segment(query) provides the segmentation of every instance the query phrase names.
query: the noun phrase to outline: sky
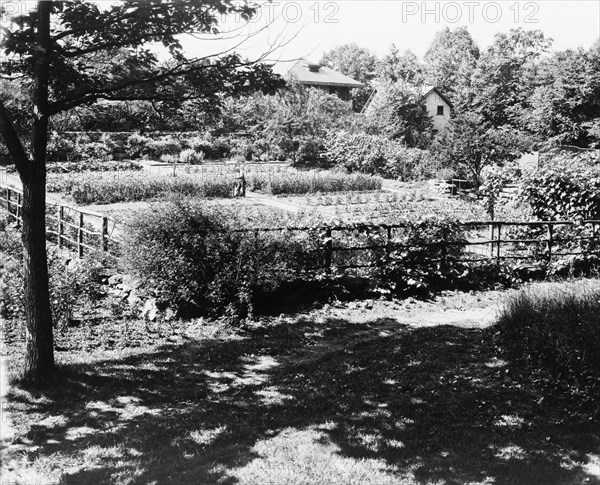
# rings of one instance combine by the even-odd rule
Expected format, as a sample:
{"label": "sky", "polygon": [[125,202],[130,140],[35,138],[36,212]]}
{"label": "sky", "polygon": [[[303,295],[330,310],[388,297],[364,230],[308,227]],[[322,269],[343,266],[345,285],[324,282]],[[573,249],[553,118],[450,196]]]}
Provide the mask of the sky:
{"label": "sky", "polygon": [[[491,44],[497,32],[507,32],[512,28],[538,29],[554,40],[553,50],[582,47],[589,48],[600,36],[600,0],[459,0],[422,1],[388,0],[273,0],[269,2],[262,0],[252,0],[262,3],[258,16],[249,24],[234,17],[227,17],[221,25],[229,39],[215,40],[213,36],[196,37],[184,36],[181,41],[189,55],[202,56],[233,48],[243,56],[254,60],[277,46],[264,60],[275,63],[274,70],[283,75],[296,60],[303,57],[318,61],[326,51],[343,44],[353,42],[372,51],[379,57],[384,56],[393,42],[402,51],[409,49],[421,58],[433,40],[436,33],[446,27],[453,29],[465,25],[481,49]],[[0,0],[2,4],[11,14],[34,8],[36,2],[17,0]],[[99,4],[109,9],[113,0],[95,0]]]}
{"label": "sky", "polygon": [[[270,44],[282,46],[267,58],[272,61],[278,61],[274,71],[283,73],[292,65],[289,61],[304,57],[318,61],[324,52],[339,45],[352,42],[371,50],[379,57],[384,56],[393,42],[401,51],[409,49],[422,58],[437,32],[446,27],[453,29],[465,25],[481,49],[492,43],[496,32],[507,32],[512,28],[538,29],[554,40],[553,51],[581,46],[587,49],[600,37],[600,0],[556,0],[518,1],[512,0],[484,1],[480,0],[448,1],[352,0],[297,0],[293,1],[275,0],[263,5],[257,18],[249,26],[239,19],[230,19],[223,25],[227,29],[234,29],[240,34],[251,32],[256,34],[235,49],[244,56],[254,58],[263,54]],[[218,42],[187,38],[183,45],[192,53],[202,53],[226,45]]]}

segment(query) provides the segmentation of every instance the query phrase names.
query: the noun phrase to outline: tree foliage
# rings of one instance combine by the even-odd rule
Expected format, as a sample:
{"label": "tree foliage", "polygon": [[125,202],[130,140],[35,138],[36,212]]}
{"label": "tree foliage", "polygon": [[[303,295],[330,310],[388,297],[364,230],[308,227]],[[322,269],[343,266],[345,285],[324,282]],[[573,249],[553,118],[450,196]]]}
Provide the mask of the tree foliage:
{"label": "tree foliage", "polygon": [[568,50],[555,53],[541,66],[541,85],[537,86],[530,100],[531,110],[525,114],[525,123],[539,138],[554,144],[569,144],[584,147],[598,145],[600,140],[600,52],[598,48],[587,51],[581,48],[575,50]]}
{"label": "tree foliage", "polygon": [[488,166],[501,166],[516,159],[531,148],[531,142],[524,134],[510,127],[495,128],[479,115],[472,113],[464,113],[457,116],[451,120],[445,130],[435,139],[432,150],[440,159],[445,166],[458,170],[473,180],[476,186],[480,185],[482,170]]}
{"label": "tree foliage", "polygon": [[407,88],[397,83],[389,83],[378,87],[379,94],[367,111],[366,116],[367,130],[379,134],[385,134],[388,138],[404,143],[409,147],[424,148],[429,146],[432,127],[432,121],[427,111],[419,90]]}
{"label": "tree foliage", "polygon": [[355,111],[361,111],[368,99],[373,89],[371,83],[376,74],[377,60],[376,56],[368,49],[360,47],[354,43],[350,43],[335,47],[324,54],[321,60],[321,64],[350,77],[363,84],[362,88],[355,89],[351,90],[351,96],[353,103],[353,107]]}
{"label": "tree foliage", "polygon": [[[256,94],[247,98],[231,99],[225,103],[220,129],[225,132],[245,131],[255,143],[266,143],[270,151],[277,151],[296,162],[310,163],[319,161],[309,159],[317,157],[322,147],[323,141],[331,130],[335,130],[352,125],[356,116],[349,102],[344,101],[335,95],[328,94],[318,89],[306,87],[296,82],[290,82],[285,89],[274,95]],[[313,153],[304,153],[310,146]]]}
{"label": "tree foliage", "polygon": [[537,62],[542,54],[548,51],[552,41],[544,36],[542,32],[538,30],[527,31],[520,28],[513,29],[507,34],[502,33],[496,34],[494,42],[484,53],[479,60],[473,79],[474,98],[472,104],[474,110],[482,116],[488,122],[497,127],[509,124],[515,127],[523,127],[522,121],[524,114],[529,108],[529,100],[535,87],[537,71]]}
{"label": "tree foliage", "polygon": [[469,92],[472,82],[471,76],[480,56],[480,50],[465,26],[453,30],[447,28],[437,33],[432,43],[426,52],[424,57],[427,83],[437,87],[445,94],[451,98],[456,108],[460,111],[466,106],[469,100]]}
{"label": "tree foliage", "polygon": [[[199,109],[211,105],[221,95],[245,92],[259,86],[268,88],[279,83],[268,66],[245,60],[233,52],[222,52],[196,58],[185,56],[179,37],[184,34],[213,35],[219,33],[219,21],[222,15],[235,14],[247,21],[256,13],[256,6],[231,0],[202,1],[190,0],[158,0],[118,2],[109,5],[78,1],[39,1],[35,9],[10,19],[3,31],[1,47],[5,56],[2,65],[2,77],[23,84],[31,102],[31,141],[28,147],[19,137],[14,116],[0,97],[0,132],[23,183],[23,228],[25,305],[27,337],[25,377],[40,379],[53,372],[52,318],[49,297],[48,272],[45,237],[45,167],[50,118],[62,112],[101,100],[157,100],[171,103],[189,99],[199,100]],[[158,44],[163,46],[169,58],[163,61],[151,47]]]}
{"label": "tree foliage", "polygon": [[424,68],[415,54],[408,49],[401,53],[393,43],[389,49],[389,51],[381,60],[378,64],[377,74],[379,80],[385,83],[398,83],[404,86],[418,86],[422,85],[425,79],[425,73]]}

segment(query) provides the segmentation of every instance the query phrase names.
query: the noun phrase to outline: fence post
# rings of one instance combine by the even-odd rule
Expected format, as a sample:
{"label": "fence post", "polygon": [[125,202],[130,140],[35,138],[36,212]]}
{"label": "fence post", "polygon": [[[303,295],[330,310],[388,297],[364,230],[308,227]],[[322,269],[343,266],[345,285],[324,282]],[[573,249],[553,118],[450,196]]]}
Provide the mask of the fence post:
{"label": "fence post", "polygon": [[500,264],[501,256],[501,229],[502,225],[499,221],[497,224],[497,235],[496,260],[497,264]]}
{"label": "fence post", "polygon": [[329,274],[331,270],[332,256],[332,230],[328,226],[325,233],[326,237],[325,246],[325,268],[327,273]]}
{"label": "fence post", "polygon": [[83,243],[83,234],[84,216],[82,212],[79,212],[79,219],[77,237],[77,243],[78,255],[80,258],[83,257],[84,252]]}
{"label": "fence post", "polygon": [[101,242],[101,247],[102,251],[107,252],[108,250],[108,217],[103,215],[102,220]]}
{"label": "fence post", "polygon": [[548,258],[548,262],[550,262],[552,257],[553,236],[553,225],[549,223],[547,225],[547,244]]}
{"label": "fence post", "polygon": [[7,221],[10,221],[10,213],[9,192],[9,188],[7,187],[3,187],[2,192],[3,190],[3,197],[2,202],[3,200],[3,206],[5,205],[6,210],[7,214]]}
{"label": "fence post", "polygon": [[61,248],[62,246],[62,238],[64,230],[64,223],[63,225],[64,217],[64,206],[60,205],[58,207],[58,227],[57,231],[58,243],[58,247]]}
{"label": "fence post", "polygon": [[391,250],[392,233],[392,229],[391,226],[387,226],[387,235],[386,252],[386,256],[385,263],[386,267],[390,264]]}
{"label": "fence post", "polygon": [[442,231],[441,254],[441,267],[444,268],[447,266],[447,231],[446,227],[442,227]]}
{"label": "fence post", "polygon": [[16,227],[18,230],[21,226],[21,218],[22,210],[21,212],[22,200],[22,194],[17,192],[17,196],[16,215]]}
{"label": "fence post", "polygon": [[489,246],[489,250],[490,258],[493,258],[494,254],[494,222],[491,222],[489,228],[489,239],[490,241]]}

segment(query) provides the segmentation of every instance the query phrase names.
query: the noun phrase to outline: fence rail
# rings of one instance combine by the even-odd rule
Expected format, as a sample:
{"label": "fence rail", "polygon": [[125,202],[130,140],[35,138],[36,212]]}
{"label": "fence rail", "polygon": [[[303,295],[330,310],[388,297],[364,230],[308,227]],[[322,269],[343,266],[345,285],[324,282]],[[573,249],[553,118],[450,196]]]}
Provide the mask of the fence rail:
{"label": "fence rail", "polygon": [[[471,262],[521,260],[551,261],[560,257],[587,254],[600,254],[599,220],[591,220],[577,224],[572,221],[477,221],[463,222],[457,225],[465,237],[458,240],[443,230],[441,239],[437,242],[407,242],[405,230],[414,226],[409,223],[385,224],[355,224],[314,227],[276,227],[232,230],[228,232],[246,233],[251,237],[258,237],[262,234],[280,232],[288,238],[304,237],[319,254],[319,266],[306,269],[344,270],[358,268],[374,268],[388,265],[399,252],[414,249],[428,250],[426,262]],[[99,251],[115,255],[118,253],[119,239],[112,235],[120,229],[116,221],[105,215],[72,207],[62,204],[48,203],[46,218],[48,238],[60,247],[75,251],[81,258],[86,252]],[[22,223],[22,192],[11,187],[0,186],[0,212],[18,228]],[[581,227],[581,223],[589,229],[584,235],[572,233],[560,234],[560,228]],[[518,228],[530,228],[534,234],[519,235]],[[403,261],[403,264],[419,264],[419,261]],[[577,242],[575,251],[568,248]]]}
{"label": "fence rail", "polygon": [[[112,236],[117,224],[113,219],[105,215],[90,211],[83,210],[62,204],[47,202],[46,207],[46,234],[49,240],[56,243],[58,247],[75,251],[81,258],[86,252],[95,251],[100,251],[114,254],[119,243],[118,239]],[[8,222],[14,222],[17,229],[22,226],[23,194],[20,190],[6,186],[0,186],[0,213],[4,214]]]}

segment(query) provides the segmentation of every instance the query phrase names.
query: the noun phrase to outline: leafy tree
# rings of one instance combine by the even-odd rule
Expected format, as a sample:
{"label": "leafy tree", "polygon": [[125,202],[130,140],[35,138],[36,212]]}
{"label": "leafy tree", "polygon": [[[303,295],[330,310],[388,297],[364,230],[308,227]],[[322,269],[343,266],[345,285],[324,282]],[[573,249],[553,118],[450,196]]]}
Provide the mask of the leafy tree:
{"label": "leafy tree", "polygon": [[363,84],[362,88],[350,90],[353,103],[353,107],[355,111],[361,111],[368,99],[373,89],[371,83],[376,74],[377,60],[376,56],[368,49],[360,47],[355,43],[351,43],[338,46],[325,53],[321,59],[321,64],[350,77]]}
{"label": "leafy tree", "polygon": [[285,89],[274,95],[256,94],[247,98],[233,99],[227,102],[223,111],[221,131],[230,133],[243,130],[249,132],[255,142],[266,142],[271,149],[275,148],[296,162],[298,155],[306,149],[307,145],[315,146],[318,151],[330,131],[350,126],[355,116],[349,102],[342,101],[338,96],[328,94],[319,89],[308,88],[297,82],[290,82]]}
{"label": "leafy tree", "polygon": [[[220,15],[235,14],[248,21],[256,12],[255,6],[230,0],[172,0],[128,1],[102,6],[77,0],[70,2],[40,0],[34,10],[14,18],[3,30],[2,48],[6,58],[2,65],[2,76],[11,79],[21,78],[30,85],[31,113],[31,135],[29,148],[19,137],[14,119],[2,96],[0,100],[0,132],[23,183],[23,203],[24,293],[26,324],[26,353],[24,377],[39,381],[54,372],[53,341],[45,238],[46,158],[50,118],[60,113],[102,99],[115,100],[157,99],[175,101],[181,97],[181,83],[193,85],[195,89],[190,98],[213,100],[217,94],[230,94],[247,90],[253,86],[273,84],[272,71],[266,66],[245,61],[232,52],[192,59],[186,56],[178,39],[181,34],[190,33],[210,35],[218,33]],[[167,62],[159,62],[158,56],[147,46],[152,43],[163,45],[170,58]]]}
{"label": "leafy tree", "polygon": [[426,148],[429,144],[433,126],[431,118],[428,113],[420,92],[397,83],[379,86],[379,94],[370,106],[366,113],[366,130],[375,134],[385,134],[388,138],[404,143],[407,147]]}
{"label": "leafy tree", "polygon": [[445,94],[451,98],[457,111],[464,110],[470,99],[471,76],[480,56],[479,48],[471,36],[466,27],[461,27],[451,31],[448,27],[437,33],[432,43],[426,52],[424,57],[427,83],[437,87]]}
{"label": "leafy tree", "polygon": [[564,144],[571,144],[583,147],[597,145],[600,141],[600,53],[594,48],[587,51],[580,48],[576,50],[568,50],[556,53],[542,65],[539,77],[544,84],[536,88],[530,100],[530,109],[524,115],[525,123],[538,137],[551,143]]}
{"label": "leafy tree", "polygon": [[378,64],[378,79],[385,83],[399,83],[404,86],[419,86],[423,84],[424,80],[425,72],[424,68],[415,54],[411,50],[406,50],[401,54],[395,45],[396,44],[392,44],[388,52]]}
{"label": "leafy tree", "polygon": [[473,102],[473,109],[480,114],[495,127],[510,124],[516,127],[522,127],[523,116],[528,108],[529,100],[536,86],[539,59],[549,48],[551,44],[551,39],[547,39],[542,32],[538,30],[526,31],[520,28],[513,29],[507,34],[502,33],[496,34],[495,41],[480,58],[473,79],[473,84],[475,95]]}
{"label": "leafy tree", "polygon": [[474,113],[463,113],[452,118],[447,126],[436,138],[432,146],[432,151],[441,161],[444,166],[457,170],[462,174],[470,177],[477,188],[480,184],[482,171],[487,166],[501,166],[516,159],[523,153],[528,151],[531,147],[531,140],[522,133],[510,127],[496,128],[484,120],[482,116]]}

